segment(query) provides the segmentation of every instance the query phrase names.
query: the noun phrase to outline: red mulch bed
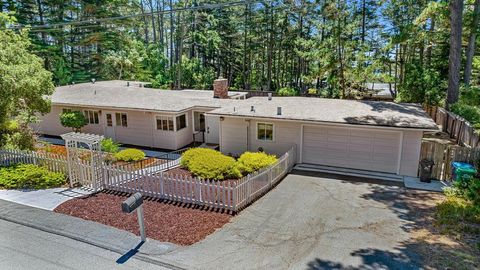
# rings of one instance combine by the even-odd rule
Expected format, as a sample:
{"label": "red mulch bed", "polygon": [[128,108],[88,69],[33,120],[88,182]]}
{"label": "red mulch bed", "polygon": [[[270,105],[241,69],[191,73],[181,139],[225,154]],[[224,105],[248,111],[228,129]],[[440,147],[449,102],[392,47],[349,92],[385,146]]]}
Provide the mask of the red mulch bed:
{"label": "red mulch bed", "polygon": [[[164,242],[170,242],[181,245],[190,245],[203,239],[214,231],[230,221],[231,215],[224,213],[203,210],[174,203],[161,202],[157,200],[144,200],[144,208],[145,224],[147,237]],[[77,198],[67,201],[59,206],[53,211],[101,223],[134,233],[139,235],[139,231],[137,217],[137,213],[126,214],[121,211],[121,203],[129,196],[120,194],[106,193],[101,192],[84,198]]]}

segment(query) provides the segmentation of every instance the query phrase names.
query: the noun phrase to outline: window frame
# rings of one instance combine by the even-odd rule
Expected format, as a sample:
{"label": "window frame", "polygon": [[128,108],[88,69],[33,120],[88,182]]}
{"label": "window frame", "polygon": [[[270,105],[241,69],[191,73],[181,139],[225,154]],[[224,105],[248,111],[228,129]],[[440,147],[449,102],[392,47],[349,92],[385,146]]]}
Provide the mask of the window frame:
{"label": "window frame", "polygon": [[[128,114],[123,112],[115,112],[115,126],[120,127],[128,127]],[[125,116],[125,124],[124,126],[124,122],[122,116]]]}
{"label": "window frame", "polygon": [[99,111],[93,110],[84,109],[83,112],[84,115],[87,121],[87,124],[94,125],[98,125],[100,124],[99,115]]}
{"label": "window frame", "polygon": [[[174,120],[175,117],[171,115],[156,115],[155,118],[155,127],[157,131],[160,131],[171,132],[175,131]],[[159,122],[160,120],[160,124],[159,126]]]}
{"label": "window frame", "polygon": [[[188,119],[186,113],[178,115],[175,116],[175,125],[174,127],[175,131],[179,131],[184,129],[188,127]],[[185,116],[185,126],[180,128],[179,129],[179,124],[178,119],[183,116],[184,118]]]}
{"label": "window frame", "polygon": [[[275,124],[271,122],[257,122],[256,125],[256,140],[264,142],[274,142],[275,140]],[[271,125],[272,127],[272,138],[271,140],[266,138],[266,133],[264,134],[264,138],[259,138],[259,133],[260,135],[259,128],[260,125]]]}

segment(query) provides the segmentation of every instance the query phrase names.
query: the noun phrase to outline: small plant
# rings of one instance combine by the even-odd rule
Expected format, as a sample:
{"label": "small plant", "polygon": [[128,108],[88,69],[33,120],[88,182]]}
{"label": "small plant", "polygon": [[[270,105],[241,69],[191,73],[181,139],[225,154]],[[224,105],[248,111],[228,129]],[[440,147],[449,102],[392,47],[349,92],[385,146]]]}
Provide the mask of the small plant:
{"label": "small plant", "polygon": [[120,149],[121,144],[118,143],[114,141],[110,138],[106,138],[101,141],[101,147],[102,151],[110,153],[118,153]]}
{"label": "small plant", "polygon": [[289,87],[285,87],[278,90],[278,95],[281,96],[293,96],[297,95],[297,91],[293,88]]}
{"label": "small plant", "polygon": [[274,164],[277,160],[276,156],[267,154],[263,152],[246,152],[241,155],[237,161],[237,165],[240,171],[244,174],[249,174],[258,170],[269,166]]}
{"label": "small plant", "polygon": [[0,188],[11,189],[41,189],[57,187],[64,185],[66,182],[66,176],[62,173],[58,173],[50,171],[46,168],[31,164],[17,164],[12,166],[0,168]]}
{"label": "small plant", "polygon": [[122,150],[115,154],[115,158],[118,160],[128,162],[141,160],[145,158],[145,153],[142,151],[137,149],[131,148],[127,148],[129,149]]}
{"label": "small plant", "polygon": [[311,95],[316,95],[318,93],[317,89],[313,88],[311,88],[307,90],[307,93]]}
{"label": "small plant", "polygon": [[224,155],[218,151],[206,148],[193,148],[186,151],[182,156],[181,165],[186,168],[196,176],[206,179],[222,180],[228,178],[238,178],[242,176],[237,166],[234,158]]}
{"label": "small plant", "polygon": [[79,111],[74,111],[70,112],[65,112],[60,115],[60,121],[62,126],[72,128],[73,131],[78,132],[87,124],[87,120],[83,114]]}

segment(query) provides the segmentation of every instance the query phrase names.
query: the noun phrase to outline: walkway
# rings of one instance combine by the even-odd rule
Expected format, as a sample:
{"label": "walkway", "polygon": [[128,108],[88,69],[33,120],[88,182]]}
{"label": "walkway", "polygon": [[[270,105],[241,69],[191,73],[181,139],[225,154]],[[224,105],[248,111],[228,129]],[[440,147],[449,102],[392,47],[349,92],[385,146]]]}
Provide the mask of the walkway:
{"label": "walkway", "polygon": [[17,203],[47,210],[52,210],[62,203],[69,200],[77,197],[81,197],[92,193],[92,191],[87,189],[79,188],[51,188],[53,189],[33,190],[0,190],[0,199]]}

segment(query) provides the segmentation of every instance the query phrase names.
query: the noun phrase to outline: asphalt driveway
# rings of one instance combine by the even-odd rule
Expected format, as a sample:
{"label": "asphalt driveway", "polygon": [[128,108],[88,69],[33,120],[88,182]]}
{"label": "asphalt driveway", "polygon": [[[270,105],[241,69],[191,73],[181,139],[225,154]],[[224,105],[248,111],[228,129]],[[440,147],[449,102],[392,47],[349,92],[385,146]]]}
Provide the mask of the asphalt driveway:
{"label": "asphalt driveway", "polygon": [[180,248],[162,257],[171,261],[176,261],[197,269],[418,269],[421,259],[409,245],[409,228],[413,223],[409,214],[409,209],[400,195],[406,191],[403,187],[367,182],[334,179],[329,176],[314,174],[301,174],[295,171],[289,175],[273,190],[235,217],[232,222],[200,242],[191,246]]}

